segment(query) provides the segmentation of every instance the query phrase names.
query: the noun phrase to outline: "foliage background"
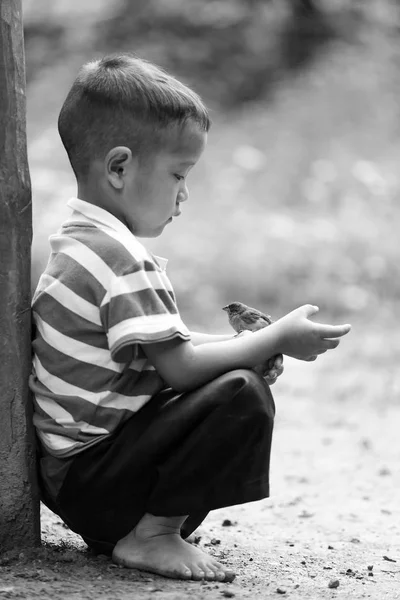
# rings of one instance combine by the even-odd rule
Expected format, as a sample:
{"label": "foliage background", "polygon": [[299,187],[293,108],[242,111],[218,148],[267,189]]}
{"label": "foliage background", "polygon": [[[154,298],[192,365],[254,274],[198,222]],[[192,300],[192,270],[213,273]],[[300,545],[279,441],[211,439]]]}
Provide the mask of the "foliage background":
{"label": "foliage background", "polygon": [[229,330],[221,306],[236,299],[279,316],[306,301],[321,306],[321,320],[392,322],[400,296],[398,233],[400,229],[399,188],[399,94],[400,10],[395,0],[317,0],[313,3],[305,0],[120,0],[116,1],[24,0],[27,69],[29,154],[34,204],[33,287],[46,263],[49,249],[47,239],[67,215],[66,200],[75,194],[75,183],[56,130],[58,112],[80,63],[110,51],[130,50],[174,72],[201,93],[211,108],[213,121],[207,151],[189,179],[191,197],[182,214],[160,238],[146,242],[152,250],[170,259],[169,272],[185,322],[192,328]]}

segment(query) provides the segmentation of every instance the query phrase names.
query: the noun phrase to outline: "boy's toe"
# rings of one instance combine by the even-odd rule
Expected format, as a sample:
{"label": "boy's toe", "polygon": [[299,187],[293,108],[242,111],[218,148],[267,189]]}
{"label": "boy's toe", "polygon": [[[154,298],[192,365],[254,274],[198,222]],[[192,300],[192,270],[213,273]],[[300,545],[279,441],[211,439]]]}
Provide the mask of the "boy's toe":
{"label": "boy's toe", "polygon": [[209,581],[215,581],[217,578],[216,572],[210,569],[207,569],[205,573],[205,578]]}
{"label": "boy's toe", "polygon": [[233,571],[229,570],[226,570],[224,573],[224,579],[223,581],[227,582],[231,582],[235,579],[236,575]]}
{"label": "boy's toe", "polygon": [[189,568],[182,564],[179,568],[173,569],[169,572],[167,572],[161,573],[169,577],[177,579],[183,579],[188,580],[193,578],[192,572]]}
{"label": "boy's toe", "polygon": [[196,580],[200,580],[205,578],[206,576],[206,574],[202,569],[198,568],[192,568],[191,573],[192,571],[192,579]]}

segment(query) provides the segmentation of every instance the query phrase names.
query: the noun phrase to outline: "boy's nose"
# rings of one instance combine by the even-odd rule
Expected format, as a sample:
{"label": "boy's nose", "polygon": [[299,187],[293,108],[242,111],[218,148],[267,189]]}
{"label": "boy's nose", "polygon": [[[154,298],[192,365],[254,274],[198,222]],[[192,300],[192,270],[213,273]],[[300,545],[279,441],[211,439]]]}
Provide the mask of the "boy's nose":
{"label": "boy's nose", "polygon": [[179,202],[182,202],[186,201],[189,197],[189,192],[187,187],[185,186],[184,188],[179,191],[178,196],[177,198]]}

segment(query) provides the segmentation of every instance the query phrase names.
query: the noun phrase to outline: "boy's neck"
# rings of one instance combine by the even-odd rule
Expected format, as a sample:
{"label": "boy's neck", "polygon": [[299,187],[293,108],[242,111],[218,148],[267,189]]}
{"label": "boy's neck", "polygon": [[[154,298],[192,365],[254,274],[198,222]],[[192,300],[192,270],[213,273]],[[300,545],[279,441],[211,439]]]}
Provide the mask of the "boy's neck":
{"label": "boy's neck", "polygon": [[96,182],[88,181],[83,182],[78,180],[77,185],[77,197],[82,200],[99,207],[105,210],[111,214],[125,225],[128,226],[124,219],[123,214],[118,209],[118,203],[112,198],[110,198],[108,194],[104,193],[104,190],[102,186]]}

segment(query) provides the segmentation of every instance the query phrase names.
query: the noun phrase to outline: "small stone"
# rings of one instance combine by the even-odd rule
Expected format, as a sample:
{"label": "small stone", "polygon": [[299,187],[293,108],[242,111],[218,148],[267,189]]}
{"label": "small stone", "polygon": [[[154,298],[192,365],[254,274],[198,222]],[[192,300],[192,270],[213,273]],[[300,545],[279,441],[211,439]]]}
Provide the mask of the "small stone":
{"label": "small stone", "polygon": [[334,548],[333,546],[329,545],[328,544],[328,549],[331,550],[335,549]]}
{"label": "small stone", "polygon": [[360,539],[356,538],[352,538],[350,541],[352,542],[350,543],[354,543],[356,544],[360,543]]}
{"label": "small stone", "polygon": [[306,565],[306,561],[304,560],[302,561],[301,562],[302,565]]}
{"label": "small stone", "polygon": [[332,579],[328,584],[328,588],[333,589],[338,588],[340,584],[339,580],[337,579]]}
{"label": "small stone", "polygon": [[298,518],[312,518],[314,515],[314,513],[309,512],[305,510],[302,511],[302,512],[298,514]]}
{"label": "small stone", "polygon": [[237,575],[233,572],[227,572],[226,574],[225,572],[225,577],[224,582],[227,583],[232,583],[236,576]]}
{"label": "small stone", "polygon": [[233,524],[231,520],[229,519],[224,519],[222,523],[222,526],[227,527],[232,526]]}
{"label": "small stone", "polygon": [[224,597],[231,598],[235,596],[235,593],[229,590],[225,590],[227,589],[223,590],[222,591],[221,593]]}
{"label": "small stone", "polygon": [[221,542],[221,540],[216,538],[212,538],[210,542],[212,546],[213,545],[219,545]]}
{"label": "small stone", "polygon": [[387,476],[391,475],[391,470],[386,467],[382,467],[378,472],[379,475],[382,476]]}
{"label": "small stone", "polygon": [[371,571],[369,571],[368,574],[368,576],[373,577],[374,575],[375,574]]}
{"label": "small stone", "polygon": [[383,559],[390,562],[397,562],[396,560],[389,557],[385,555],[383,555]]}
{"label": "small stone", "polygon": [[284,595],[282,594],[286,594],[286,590],[285,590],[281,588],[277,588],[276,592],[279,594]]}
{"label": "small stone", "polygon": [[353,574],[353,570],[350,568],[346,570],[346,574]]}
{"label": "small stone", "polygon": [[368,571],[372,571],[373,569],[373,565],[368,565],[367,567]]}
{"label": "small stone", "polygon": [[360,443],[365,449],[370,450],[372,447],[371,441],[367,438],[365,438],[361,440]]}

